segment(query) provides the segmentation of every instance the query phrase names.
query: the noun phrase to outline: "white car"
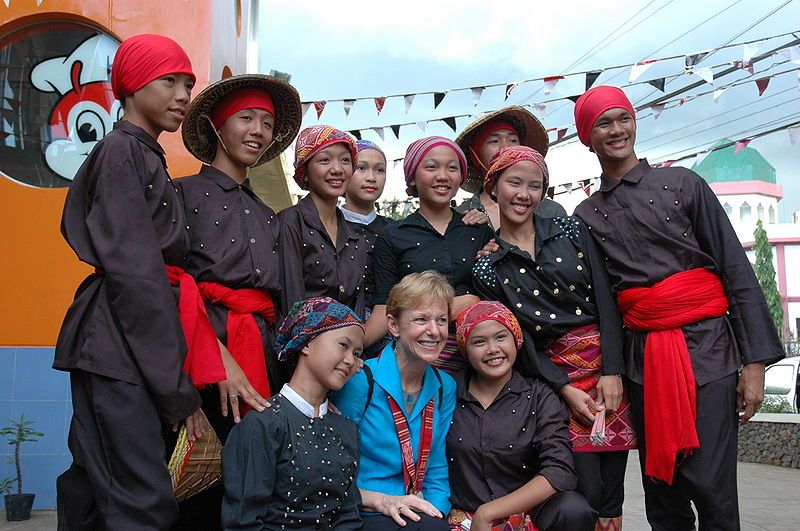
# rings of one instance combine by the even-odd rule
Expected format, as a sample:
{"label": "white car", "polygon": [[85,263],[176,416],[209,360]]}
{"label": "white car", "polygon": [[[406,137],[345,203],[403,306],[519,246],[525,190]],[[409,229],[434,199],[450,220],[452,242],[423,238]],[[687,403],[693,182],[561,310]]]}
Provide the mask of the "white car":
{"label": "white car", "polygon": [[791,412],[796,413],[800,412],[800,395],[797,388],[800,387],[800,357],[791,357],[782,360],[771,365],[766,368],[765,377],[765,398],[772,397],[785,400],[791,406]]}

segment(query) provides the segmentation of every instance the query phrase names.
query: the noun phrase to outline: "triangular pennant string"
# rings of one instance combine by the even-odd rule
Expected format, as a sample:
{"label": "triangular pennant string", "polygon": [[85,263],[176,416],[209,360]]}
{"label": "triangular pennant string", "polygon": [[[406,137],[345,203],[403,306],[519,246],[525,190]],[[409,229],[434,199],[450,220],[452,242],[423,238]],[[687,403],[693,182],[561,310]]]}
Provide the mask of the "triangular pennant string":
{"label": "triangular pennant string", "polygon": [[391,126],[390,126],[396,138],[399,140],[400,128],[402,126],[398,125],[393,125]]}
{"label": "triangular pennant string", "polygon": [[478,103],[485,89],[485,87],[473,87],[472,89],[471,87],[471,92],[473,99],[473,106],[477,106]]}
{"label": "triangular pennant string", "polygon": [[631,73],[630,71],[629,81],[633,82],[637,79],[647,70],[654,65],[657,60],[650,60],[648,61],[638,62],[631,67]]}
{"label": "triangular pennant string", "polygon": [[394,159],[393,162],[393,170],[397,170],[398,166],[402,163],[404,159]]}
{"label": "triangular pennant string", "polygon": [[349,113],[353,106],[356,100],[352,99],[346,99],[348,100],[343,100],[343,104],[344,110],[346,116],[349,116]]}
{"label": "triangular pennant string", "polygon": [[665,103],[653,105],[652,104],[651,108],[653,112],[654,119],[658,119],[665,107]]}
{"label": "triangular pennant string", "polygon": [[725,91],[728,87],[723,87],[715,90],[713,94],[713,100],[715,104],[717,103],[720,97]]}
{"label": "triangular pennant string", "polygon": [[379,136],[382,141],[384,141],[384,128],[382,127],[373,127],[372,130]]}
{"label": "triangular pennant string", "polygon": [[665,90],[665,78],[658,78],[650,80],[646,82],[658,90],[662,92],[666,91]]}
{"label": "triangular pennant string", "polygon": [[434,109],[437,108],[444,98],[446,94],[445,92],[435,92],[433,96],[434,98]]}
{"label": "triangular pennant string", "polygon": [[519,82],[515,82],[513,83],[506,84],[505,99],[506,100],[511,96],[515,89],[519,86]]}
{"label": "triangular pennant string", "polygon": [[443,118],[442,121],[446,123],[455,133],[456,129],[456,121],[455,117],[450,117],[446,118]]}
{"label": "triangular pennant string", "polygon": [[546,110],[546,104],[544,103],[538,103],[533,105],[535,112],[541,116],[539,117],[544,117]]}
{"label": "triangular pennant string", "polygon": [[744,150],[749,144],[752,140],[752,138],[748,138],[750,139],[745,139],[738,141],[735,142],[734,147],[734,154],[738,154]]}
{"label": "triangular pennant string", "polygon": [[325,108],[327,101],[316,101],[318,102],[314,102],[314,105],[318,119],[320,119],[323,112]]}
{"label": "triangular pennant string", "polygon": [[352,130],[348,132],[358,140],[361,140],[362,138],[361,132],[358,130]]}
{"label": "triangular pennant string", "polygon": [[711,68],[707,67],[699,68],[690,71],[689,73],[696,75],[700,77],[708,83],[713,84],[714,77]]}
{"label": "triangular pennant string", "polygon": [[424,132],[426,131],[427,123],[426,121],[422,121],[420,122],[416,122],[416,125]]}
{"label": "triangular pennant string", "polygon": [[563,140],[563,139],[566,135],[568,129],[566,128],[562,128],[557,130],[557,140],[555,141],[559,142]]}
{"label": "triangular pennant string", "polygon": [[668,160],[663,162],[659,165],[662,167],[667,168],[673,165],[676,161],[674,160]]}
{"label": "triangular pennant string", "polygon": [[702,61],[710,52],[699,52],[701,53],[689,54],[685,56],[685,65],[686,69],[691,69]]}
{"label": "triangular pennant string", "polygon": [[800,126],[796,126],[788,128],[788,132],[791,146],[794,146],[800,138]]}
{"label": "triangular pennant string", "polygon": [[602,72],[601,70],[591,71],[586,73],[585,86],[585,90],[589,90],[594,84]]}
{"label": "triangular pennant string", "polygon": [[555,87],[559,80],[564,79],[563,76],[551,76],[544,78],[544,94],[549,95]]}
{"label": "triangular pennant string", "polygon": [[403,95],[404,99],[405,107],[405,112],[408,113],[410,109],[414,99],[414,94]]}
{"label": "triangular pennant string", "polygon": [[749,64],[752,60],[758,53],[759,48],[758,43],[748,43],[743,46],[743,51],[742,60],[743,64]]}
{"label": "triangular pennant string", "polygon": [[574,95],[573,96],[569,96],[566,98],[570,100],[574,103],[577,103],[577,101],[580,97],[580,95]]}
{"label": "triangular pennant string", "polygon": [[771,78],[769,77],[766,77],[755,80],[758,90],[758,95],[761,96],[766,90],[769,84]]}
{"label": "triangular pennant string", "polygon": [[385,104],[386,98],[384,97],[377,97],[373,99],[375,100],[374,101],[378,116],[379,115],[380,115],[382,111]]}
{"label": "triangular pennant string", "polygon": [[311,103],[301,103],[301,115],[304,117],[311,105]]}
{"label": "triangular pennant string", "polygon": [[710,153],[711,152],[710,150],[706,150],[698,153],[696,158],[695,165],[697,165],[701,164]]}

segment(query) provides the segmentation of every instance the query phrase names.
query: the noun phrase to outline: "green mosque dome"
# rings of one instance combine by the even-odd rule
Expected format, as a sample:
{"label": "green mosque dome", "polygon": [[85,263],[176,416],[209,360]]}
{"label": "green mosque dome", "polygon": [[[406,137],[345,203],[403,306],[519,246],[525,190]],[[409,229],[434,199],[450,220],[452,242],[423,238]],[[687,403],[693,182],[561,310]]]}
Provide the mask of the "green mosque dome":
{"label": "green mosque dome", "polygon": [[[713,151],[698,164],[694,164],[691,169],[700,175],[709,183],[749,181],[757,180],[776,184],[776,169],[755,149],[747,147],[738,154],[734,154],[735,146],[731,145],[728,147]],[[713,147],[731,143],[731,139],[723,139],[716,143]]]}

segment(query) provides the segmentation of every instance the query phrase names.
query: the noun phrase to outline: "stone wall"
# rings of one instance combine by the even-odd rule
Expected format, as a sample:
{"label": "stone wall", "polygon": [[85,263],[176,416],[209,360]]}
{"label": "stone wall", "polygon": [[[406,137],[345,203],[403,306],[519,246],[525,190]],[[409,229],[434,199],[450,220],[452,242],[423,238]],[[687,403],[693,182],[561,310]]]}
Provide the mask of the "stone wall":
{"label": "stone wall", "polygon": [[739,461],[774,465],[789,468],[800,468],[800,414],[758,414],[745,425],[739,427],[738,456]]}

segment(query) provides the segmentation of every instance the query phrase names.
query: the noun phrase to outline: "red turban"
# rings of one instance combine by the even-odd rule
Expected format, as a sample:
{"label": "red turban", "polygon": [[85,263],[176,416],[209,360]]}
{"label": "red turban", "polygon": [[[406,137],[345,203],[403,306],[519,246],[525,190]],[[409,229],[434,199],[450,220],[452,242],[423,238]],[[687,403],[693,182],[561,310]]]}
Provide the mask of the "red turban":
{"label": "red turban", "polygon": [[211,115],[211,120],[215,129],[219,129],[228,118],[239,111],[247,109],[258,109],[266,111],[276,118],[273,101],[269,94],[261,89],[253,87],[245,87],[238,90],[235,90],[222,97],[214,106]]}
{"label": "red turban", "polygon": [[590,137],[592,128],[599,117],[609,109],[620,108],[628,111],[635,120],[635,111],[630,101],[620,88],[611,86],[597,86],[585,92],[577,101],[574,110],[574,114],[578,136],[581,142],[586,146],[590,146]]}
{"label": "red turban", "polygon": [[166,36],[154,34],[141,34],[129,38],[122,42],[116,52],[112,67],[111,78],[112,89],[115,97],[121,99],[134,93],[152,81],[168,74],[185,74],[191,76],[194,82],[195,78],[189,57],[180,45]]}

